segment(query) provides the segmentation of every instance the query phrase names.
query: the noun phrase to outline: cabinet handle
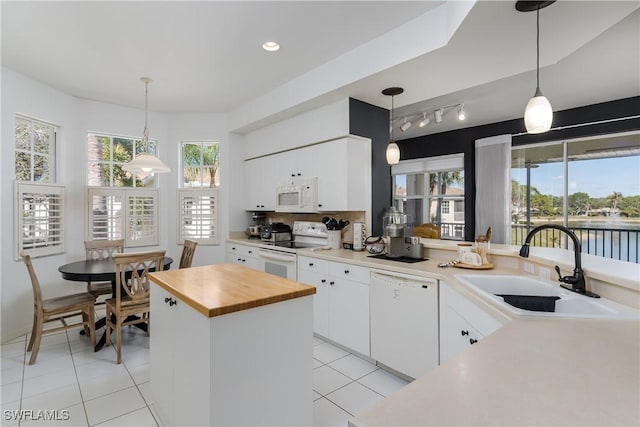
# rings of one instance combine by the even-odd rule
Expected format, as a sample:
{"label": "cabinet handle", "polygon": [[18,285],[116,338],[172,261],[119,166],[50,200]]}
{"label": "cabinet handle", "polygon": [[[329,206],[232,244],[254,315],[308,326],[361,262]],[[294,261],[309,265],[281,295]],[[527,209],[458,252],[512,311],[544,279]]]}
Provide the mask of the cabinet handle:
{"label": "cabinet handle", "polygon": [[349,270],[345,270],[344,272],[345,274],[349,274]]}
{"label": "cabinet handle", "polygon": [[169,297],[167,297],[163,300],[166,301],[164,302],[169,304],[169,306],[172,306],[177,304],[177,301]]}
{"label": "cabinet handle", "polygon": [[242,259],[243,264],[245,261],[246,263],[246,259]]}
{"label": "cabinet handle", "polygon": [[470,338],[469,341],[471,345],[472,345],[478,342],[478,340],[473,338]]}
{"label": "cabinet handle", "polygon": [[326,279],[321,279],[321,283],[326,283]]}
{"label": "cabinet handle", "polygon": [[318,207],[322,207],[323,205],[322,204],[318,204]]}
{"label": "cabinet handle", "polygon": [[248,253],[251,254],[252,252],[252,250],[249,250]]}
{"label": "cabinet handle", "polygon": [[295,173],[293,173],[292,172],[291,177],[295,177]]}
{"label": "cabinet handle", "polygon": [[469,334],[469,332],[467,331],[461,330],[461,335],[464,336],[468,336]]}
{"label": "cabinet handle", "polygon": [[261,205],[256,205],[256,208],[259,208],[260,206]]}
{"label": "cabinet handle", "polygon": [[335,283],[334,281],[330,281],[329,283],[332,287]]}
{"label": "cabinet handle", "polygon": [[309,264],[310,268],[311,267],[315,264],[311,262]]}
{"label": "cabinet handle", "polygon": [[260,205],[261,208],[264,208],[264,205]]}
{"label": "cabinet handle", "polygon": [[237,261],[240,262],[243,260],[241,258],[237,258]]}
{"label": "cabinet handle", "polygon": [[301,173],[297,173],[297,176],[301,176],[302,174]]}
{"label": "cabinet handle", "polygon": [[235,251],[236,249],[236,247],[232,247],[232,250]]}

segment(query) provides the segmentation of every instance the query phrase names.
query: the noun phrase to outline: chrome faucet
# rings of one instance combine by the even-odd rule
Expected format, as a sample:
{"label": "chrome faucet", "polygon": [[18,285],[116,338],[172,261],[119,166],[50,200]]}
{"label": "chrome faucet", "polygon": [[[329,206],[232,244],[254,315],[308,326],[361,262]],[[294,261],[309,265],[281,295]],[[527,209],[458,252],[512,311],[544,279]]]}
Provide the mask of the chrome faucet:
{"label": "chrome faucet", "polygon": [[534,234],[545,229],[556,229],[565,233],[570,237],[573,243],[575,260],[574,272],[572,276],[562,276],[558,265],[554,266],[559,278],[559,281],[565,283],[560,286],[566,289],[583,295],[595,298],[601,298],[598,294],[586,290],[584,274],[581,265],[581,243],[575,234],[571,230],[564,226],[553,224],[545,224],[540,226],[533,228],[528,234],[523,245],[520,250],[519,255],[522,257],[527,258],[529,255],[530,242]]}

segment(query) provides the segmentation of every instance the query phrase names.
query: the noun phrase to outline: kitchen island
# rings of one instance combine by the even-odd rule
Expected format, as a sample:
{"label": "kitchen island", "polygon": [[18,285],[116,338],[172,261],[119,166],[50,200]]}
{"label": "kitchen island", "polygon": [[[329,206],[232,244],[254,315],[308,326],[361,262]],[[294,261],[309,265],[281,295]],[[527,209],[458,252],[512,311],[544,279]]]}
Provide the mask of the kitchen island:
{"label": "kitchen island", "polygon": [[312,298],[316,288],[237,265],[221,264],[152,273],[151,305],[150,384],[158,414],[165,425],[312,425]]}

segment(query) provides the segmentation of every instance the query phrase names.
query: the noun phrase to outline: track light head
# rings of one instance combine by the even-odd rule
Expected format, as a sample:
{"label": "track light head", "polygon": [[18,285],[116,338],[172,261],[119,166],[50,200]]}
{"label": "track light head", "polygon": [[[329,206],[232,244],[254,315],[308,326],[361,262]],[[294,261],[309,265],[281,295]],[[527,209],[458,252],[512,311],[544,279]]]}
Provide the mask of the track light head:
{"label": "track light head", "polygon": [[434,114],[436,123],[441,123],[443,119],[443,109],[437,109],[439,110],[435,110]]}
{"label": "track light head", "polygon": [[466,113],[464,110],[464,104],[461,104],[458,110],[458,119],[459,121],[463,121],[466,120]]}
{"label": "track light head", "polygon": [[430,119],[427,115],[427,113],[423,113],[423,118],[418,124],[419,127],[422,128],[426,126],[430,123]]}
{"label": "track light head", "polygon": [[404,132],[409,129],[412,125],[412,122],[408,121],[405,119],[404,123],[400,126],[400,129],[403,133]]}

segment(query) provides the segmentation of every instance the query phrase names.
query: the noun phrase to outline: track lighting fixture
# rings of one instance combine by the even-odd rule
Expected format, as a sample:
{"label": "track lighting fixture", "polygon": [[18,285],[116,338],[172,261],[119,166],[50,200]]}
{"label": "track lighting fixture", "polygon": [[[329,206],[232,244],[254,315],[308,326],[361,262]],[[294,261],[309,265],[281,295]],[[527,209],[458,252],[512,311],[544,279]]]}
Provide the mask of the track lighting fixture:
{"label": "track lighting fixture", "polygon": [[399,87],[390,87],[392,88],[387,88],[382,91],[382,95],[391,96],[390,124],[390,139],[386,149],[386,159],[388,164],[391,165],[399,163],[400,157],[400,152],[399,147],[395,141],[393,137],[393,130],[394,126],[393,124],[394,96],[403,93],[404,89]]}
{"label": "track lighting fixture", "polygon": [[412,122],[408,121],[405,117],[404,122],[400,127],[400,129],[403,133],[404,132],[412,126]]}
{"label": "track lighting fixture", "polygon": [[524,115],[525,127],[527,131],[532,134],[542,133],[548,131],[551,127],[553,116],[553,111],[550,103],[546,97],[542,95],[539,84],[539,47],[540,41],[539,10],[555,2],[555,0],[552,1],[517,1],[515,6],[518,11],[525,12],[536,11],[536,90],[534,95],[527,104]]}
{"label": "track lighting fixture", "polygon": [[430,118],[428,117],[426,112],[424,113],[423,114],[423,118],[418,124],[419,127],[422,128],[426,126],[430,123]]}
{"label": "track lighting fixture", "polygon": [[461,104],[458,110],[458,116],[457,116],[459,121],[462,121],[466,120],[466,114],[464,110],[464,104]]}
{"label": "track lighting fixture", "polygon": [[443,119],[443,109],[437,109],[439,110],[435,110],[434,114],[436,123],[441,123]]}

